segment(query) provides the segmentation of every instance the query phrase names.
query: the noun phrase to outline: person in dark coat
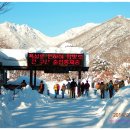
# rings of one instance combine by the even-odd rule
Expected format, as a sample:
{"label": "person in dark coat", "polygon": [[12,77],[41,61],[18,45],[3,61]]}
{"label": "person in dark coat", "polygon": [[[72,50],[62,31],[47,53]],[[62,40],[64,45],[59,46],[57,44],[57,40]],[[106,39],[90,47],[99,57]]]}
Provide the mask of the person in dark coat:
{"label": "person in dark coat", "polygon": [[77,85],[77,83],[73,80],[75,79],[73,79],[70,85],[72,93],[72,98],[75,98],[75,88]]}
{"label": "person in dark coat", "polygon": [[111,98],[112,98],[114,89],[114,86],[112,80],[110,80],[110,82],[108,84],[109,96]]}
{"label": "person in dark coat", "polygon": [[85,90],[84,86],[84,82],[82,82],[81,85],[81,93],[82,97],[84,93],[84,88]]}
{"label": "person in dark coat", "polygon": [[104,82],[101,82],[100,86],[101,98],[102,99],[106,98],[105,97],[105,86]]}
{"label": "person in dark coat", "polygon": [[78,86],[78,89],[77,94],[79,98],[81,95],[81,82],[79,80],[78,84],[77,88]]}
{"label": "person in dark coat", "polygon": [[86,93],[88,97],[88,95],[90,85],[87,80],[84,86],[85,90],[85,95]]}
{"label": "person in dark coat", "polygon": [[39,87],[38,92],[41,94],[43,94],[44,90],[44,86],[43,81],[41,81]]}
{"label": "person in dark coat", "polygon": [[71,91],[70,86],[70,82],[69,80],[67,84],[66,85],[66,89],[67,87],[69,97],[71,97]]}
{"label": "person in dark coat", "polygon": [[50,93],[49,89],[47,89],[47,90],[47,94],[49,97]]}
{"label": "person in dark coat", "polygon": [[25,86],[26,87],[27,84],[25,80],[24,79],[21,83],[21,88],[22,90]]}

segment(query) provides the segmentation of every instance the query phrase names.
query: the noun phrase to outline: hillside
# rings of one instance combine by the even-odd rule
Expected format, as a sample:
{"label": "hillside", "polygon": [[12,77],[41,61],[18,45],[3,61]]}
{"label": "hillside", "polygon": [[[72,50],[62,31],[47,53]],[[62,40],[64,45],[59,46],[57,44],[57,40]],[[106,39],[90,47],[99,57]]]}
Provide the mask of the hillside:
{"label": "hillside", "polygon": [[[128,65],[129,62],[130,64],[130,56],[129,58],[130,52],[130,20],[127,19],[121,16],[118,16],[100,25],[93,28],[82,34],[77,37],[67,41],[65,42],[68,42],[76,46],[79,46],[84,48],[90,55],[90,64],[91,68],[93,65],[93,61],[98,57],[102,59],[103,59],[109,63],[112,69],[112,71],[120,73],[123,73],[119,70],[120,68],[124,70],[120,70],[123,71],[125,71],[126,67],[130,67]],[[127,66],[124,66],[124,64],[126,65],[127,63]]]}

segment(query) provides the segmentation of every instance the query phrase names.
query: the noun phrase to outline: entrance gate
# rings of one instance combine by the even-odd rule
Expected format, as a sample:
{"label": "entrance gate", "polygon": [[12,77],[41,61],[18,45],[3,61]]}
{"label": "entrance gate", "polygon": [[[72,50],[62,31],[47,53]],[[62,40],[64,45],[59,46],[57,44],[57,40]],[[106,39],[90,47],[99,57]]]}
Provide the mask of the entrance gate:
{"label": "entrance gate", "polygon": [[[18,49],[18,53],[22,53],[20,54],[23,55],[23,58],[19,60],[18,60],[13,57],[9,57],[7,54],[6,58],[4,54],[4,58],[1,60],[2,64],[0,67],[1,71],[14,70],[29,70],[30,72],[30,85],[32,86],[36,86],[36,71],[38,70],[42,70],[46,73],[69,73],[69,71],[78,71],[78,78],[81,79],[81,71],[88,71],[89,67],[87,66],[85,66],[86,58],[84,54],[85,53],[29,53],[25,50],[20,52],[19,51]],[[6,52],[10,52],[12,50],[7,50],[9,51],[4,51]],[[34,78],[34,83],[33,80],[33,76]],[[6,76],[8,75],[4,75],[4,77]],[[2,54],[4,52],[3,50]],[[6,78],[7,80],[7,77]]]}
{"label": "entrance gate", "polygon": [[28,53],[27,60],[29,69],[30,68],[31,68],[30,70],[30,84],[32,84],[32,78],[33,72],[31,70],[34,70],[34,86],[36,86],[36,70],[44,70],[45,73],[69,73],[69,71],[77,71],[79,72],[78,77],[80,80],[81,78],[81,71],[88,71],[88,67],[84,67],[84,54],[68,53],[64,54],[66,53]]}

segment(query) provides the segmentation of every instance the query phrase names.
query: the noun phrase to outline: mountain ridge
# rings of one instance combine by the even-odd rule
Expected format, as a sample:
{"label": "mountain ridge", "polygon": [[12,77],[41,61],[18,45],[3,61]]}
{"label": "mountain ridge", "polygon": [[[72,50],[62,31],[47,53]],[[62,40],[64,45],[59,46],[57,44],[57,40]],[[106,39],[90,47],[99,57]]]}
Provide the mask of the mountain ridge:
{"label": "mountain ridge", "polygon": [[[129,19],[122,16],[117,16],[100,24],[94,24],[91,26],[87,25],[87,24],[80,27],[74,28],[67,31],[63,34],[59,35],[59,37],[54,37],[52,38],[47,36],[43,34],[39,31],[35,29],[31,28],[26,25],[20,25],[16,27],[16,25],[15,24],[11,26],[11,31],[5,27],[0,24],[0,41],[1,39],[0,46],[2,48],[18,48],[22,49],[26,48],[27,49],[31,47],[32,48],[38,48],[43,49],[48,47],[49,46],[56,46],[58,47],[65,43],[69,43],[69,45],[81,47],[89,53],[90,57],[90,71],[96,70],[100,70],[98,69],[93,69],[95,65],[94,61],[99,57],[99,59],[103,59],[107,63],[108,67],[103,67],[114,73],[118,73],[124,76],[129,75],[130,75],[130,71],[129,70],[130,66],[124,66],[124,64],[129,64],[130,62],[130,56],[129,58],[130,52],[130,21]],[[24,31],[20,31],[20,33],[17,33],[19,28],[25,28]],[[8,26],[9,22],[7,25],[7,23],[4,25]],[[101,70],[99,71],[103,71],[105,70]],[[101,64],[100,67],[101,69]]]}
{"label": "mountain ridge", "polygon": [[[127,19],[122,16],[118,16],[114,18],[105,22],[102,24],[91,29],[77,37],[67,41],[73,45],[79,46],[84,48],[90,55],[90,68],[93,68],[93,63],[96,58],[99,57],[109,62],[111,67],[109,68],[114,68],[111,70],[115,73],[125,73],[120,71],[122,71],[126,69],[122,64],[126,62],[127,63],[129,63],[130,61],[130,56],[129,58],[130,52],[129,53],[130,47],[130,20]],[[130,75],[130,74],[127,70],[124,75]]]}
{"label": "mountain ridge", "polygon": [[[9,41],[12,42],[16,42],[13,48],[19,49],[24,48],[22,49],[27,48],[31,47],[31,46],[35,48],[35,47],[40,46],[40,48],[51,46],[56,46],[56,45],[69,39],[69,37],[75,37],[80,34],[87,30],[88,30],[94,26],[98,25],[96,24],[92,24],[92,22],[90,26],[90,23],[82,26],[81,27],[73,28],[60,35],[56,37],[49,37],[45,35],[39,31],[30,27],[29,26],[24,24],[22,25],[17,24],[9,22],[5,22],[5,23],[0,24],[0,39],[10,39],[14,38],[13,41]],[[34,45],[33,43],[34,42],[38,45]],[[26,44],[24,47],[23,44]],[[11,37],[11,38],[9,37],[10,35]],[[6,40],[5,44],[7,42]],[[77,33],[78,31],[78,35]]]}

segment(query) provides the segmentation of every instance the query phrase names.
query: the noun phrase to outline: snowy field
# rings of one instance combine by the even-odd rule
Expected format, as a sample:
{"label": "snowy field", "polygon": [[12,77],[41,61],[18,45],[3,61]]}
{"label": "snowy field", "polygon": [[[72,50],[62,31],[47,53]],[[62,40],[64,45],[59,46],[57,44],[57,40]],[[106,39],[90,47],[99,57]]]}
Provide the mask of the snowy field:
{"label": "snowy field", "polygon": [[[130,86],[127,86],[121,89],[116,93],[112,99],[109,99],[107,91],[106,94],[106,98],[104,99],[100,99],[99,90],[95,96],[93,88],[90,88],[89,97],[85,96],[77,97],[74,99],[68,97],[67,93],[67,91],[64,99],[61,98],[61,92],[57,99],[54,98],[54,95],[53,86],[55,82],[45,82],[46,88],[44,94],[39,94],[36,90],[32,90],[29,85],[27,85],[25,89],[21,91],[22,90],[16,90],[17,95],[13,96],[13,92],[8,90],[2,89],[2,95],[0,95],[1,100],[0,101],[0,127],[13,128],[83,128],[87,127],[92,128],[129,128],[130,126]],[[9,81],[17,84],[18,83],[23,79],[27,79],[26,80],[28,84],[29,81],[28,77],[21,77],[15,81]],[[47,96],[46,92],[47,88],[50,90],[50,96]],[[39,84],[40,80],[38,78],[37,80],[37,84]],[[59,84],[61,84],[66,81],[64,81]]]}

